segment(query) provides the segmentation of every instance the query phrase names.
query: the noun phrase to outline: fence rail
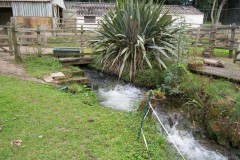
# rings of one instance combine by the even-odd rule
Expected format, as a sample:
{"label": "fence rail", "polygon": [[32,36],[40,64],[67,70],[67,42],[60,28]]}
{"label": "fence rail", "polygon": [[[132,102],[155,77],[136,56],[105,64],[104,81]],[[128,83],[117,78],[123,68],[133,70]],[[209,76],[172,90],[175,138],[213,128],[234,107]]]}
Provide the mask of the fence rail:
{"label": "fence rail", "polygon": [[[43,26],[38,26],[35,28],[24,28],[23,29],[24,25],[17,25],[13,18],[8,25],[0,25],[0,49],[7,51],[12,55],[14,53],[16,60],[22,55],[20,47],[24,46],[28,46],[37,49],[37,54],[41,55],[42,51],[49,47],[77,47],[81,48],[81,51],[84,52],[84,48],[89,47],[90,42],[96,35],[95,31],[99,29],[99,23],[83,25],[82,21],[85,20],[80,18],[70,19],[65,19],[57,19],[57,22],[62,22],[57,24],[56,29],[47,29]],[[191,40],[191,44],[194,49],[195,54],[199,47],[203,47],[207,50],[212,50],[215,48],[223,48],[229,50],[229,57],[231,57],[235,48],[239,45],[240,33],[240,27],[235,25],[230,25],[226,26],[222,25],[218,26],[206,25],[199,25],[198,23],[199,27],[193,28],[187,28],[188,34]]]}
{"label": "fence rail", "polygon": [[224,49],[229,50],[229,58],[232,58],[233,52],[235,50],[238,48],[240,36],[240,26],[232,25],[222,25],[218,26],[212,25],[211,26],[207,25],[200,25],[199,27],[195,28],[188,29],[188,33],[190,37],[192,40],[192,44],[194,48],[194,53],[196,53],[199,46],[200,47],[205,47],[205,51],[211,53],[213,52],[215,48]]}
{"label": "fence rail", "polygon": [[21,28],[24,26],[17,25],[13,18],[10,24],[9,22],[8,25],[0,25],[0,49],[4,50],[4,52],[9,52],[12,56],[14,52],[16,61],[17,60],[21,59],[21,55],[26,53],[21,53],[21,47],[31,47],[35,48],[35,51],[37,55],[41,56],[42,52],[47,48],[52,48],[56,46],[61,47],[76,47],[81,48],[82,55],[84,52],[84,48],[88,48],[90,44],[89,40],[96,36],[95,30],[99,28],[92,28],[90,29],[82,25],[80,26],[70,27],[51,29],[46,29],[42,26],[38,26],[35,28]]}

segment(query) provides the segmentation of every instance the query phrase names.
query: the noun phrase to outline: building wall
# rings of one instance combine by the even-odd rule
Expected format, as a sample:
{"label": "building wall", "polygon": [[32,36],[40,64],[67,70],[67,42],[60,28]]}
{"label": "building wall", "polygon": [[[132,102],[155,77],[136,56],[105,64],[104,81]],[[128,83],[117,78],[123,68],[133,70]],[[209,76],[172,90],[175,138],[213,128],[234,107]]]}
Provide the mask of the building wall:
{"label": "building wall", "polygon": [[199,25],[203,24],[204,15],[173,15],[172,17],[178,20],[175,21],[175,24],[184,23],[185,23],[191,27],[195,28],[201,26]]}
{"label": "building wall", "polygon": [[13,14],[14,17],[24,16],[29,17],[53,17],[52,4],[49,2],[12,2],[12,6]]}
{"label": "building wall", "polygon": [[79,31],[81,29],[81,25],[84,25],[82,26],[86,29],[92,30],[100,26],[97,24],[99,23],[102,18],[103,17],[97,16],[96,17],[96,23],[91,23],[87,24],[89,23],[84,23],[84,16],[79,16],[77,17],[78,21],[77,19],[77,26]]}
{"label": "building wall", "polygon": [[53,27],[53,22],[52,18],[48,17],[14,17],[15,20],[17,25],[20,26],[22,27],[20,28],[37,28],[37,27],[39,24],[42,28],[47,29],[52,29]]}

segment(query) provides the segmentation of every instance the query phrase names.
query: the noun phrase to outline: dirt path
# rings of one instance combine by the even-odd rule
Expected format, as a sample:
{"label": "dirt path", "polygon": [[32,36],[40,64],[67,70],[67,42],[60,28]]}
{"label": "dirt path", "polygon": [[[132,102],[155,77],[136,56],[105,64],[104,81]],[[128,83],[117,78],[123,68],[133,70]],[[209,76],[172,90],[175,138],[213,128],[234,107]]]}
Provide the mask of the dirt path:
{"label": "dirt path", "polygon": [[9,53],[4,52],[0,51],[0,74],[2,74],[10,76],[19,78],[23,80],[28,80],[36,82],[43,83],[43,81],[39,79],[34,78],[26,74],[24,67],[22,65],[14,63],[14,57],[9,55]]}

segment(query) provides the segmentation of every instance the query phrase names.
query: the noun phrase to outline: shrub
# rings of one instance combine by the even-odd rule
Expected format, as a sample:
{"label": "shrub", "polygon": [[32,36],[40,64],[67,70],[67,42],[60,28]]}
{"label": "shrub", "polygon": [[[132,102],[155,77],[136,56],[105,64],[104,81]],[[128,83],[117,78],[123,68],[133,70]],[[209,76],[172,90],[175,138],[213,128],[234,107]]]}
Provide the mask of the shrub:
{"label": "shrub", "polygon": [[176,49],[175,44],[175,39],[174,34],[179,30],[170,26],[174,20],[171,19],[168,15],[168,11],[161,15],[162,12],[163,2],[159,5],[153,4],[153,1],[149,1],[141,0],[143,1],[131,0],[118,0],[116,4],[115,10],[110,10],[103,18],[100,24],[102,29],[99,32],[98,40],[93,41],[97,46],[97,50],[101,52],[100,63],[105,70],[109,70],[120,77],[124,70],[128,70],[130,81],[133,81],[138,72],[144,70],[147,66],[152,69],[152,61],[157,61],[160,68],[167,68],[164,62],[166,58],[172,60],[177,56],[175,52]]}

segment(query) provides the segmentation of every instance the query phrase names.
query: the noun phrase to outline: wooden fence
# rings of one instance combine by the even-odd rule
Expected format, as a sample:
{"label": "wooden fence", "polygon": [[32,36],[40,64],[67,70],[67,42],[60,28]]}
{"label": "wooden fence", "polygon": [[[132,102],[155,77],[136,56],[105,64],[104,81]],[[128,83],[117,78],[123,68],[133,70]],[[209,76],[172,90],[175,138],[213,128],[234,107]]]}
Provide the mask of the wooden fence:
{"label": "wooden fence", "polygon": [[86,30],[96,30],[100,28],[100,19],[96,19],[94,20],[95,22],[88,23],[84,23],[87,21],[91,21],[93,19],[84,19],[76,17],[77,18],[68,18],[70,19],[62,18],[57,18],[56,21],[56,28],[61,29],[72,29],[81,30],[81,27],[85,28],[83,29]]}
{"label": "wooden fence", "polygon": [[21,53],[23,47],[30,47],[34,48],[34,52],[38,55],[41,56],[44,50],[48,48],[61,47],[76,47],[81,48],[81,53],[83,54],[85,48],[89,47],[91,41],[96,35],[95,31],[99,28],[94,28],[90,29],[83,26],[77,27],[78,26],[72,27],[68,27],[53,29],[45,29],[44,26],[40,26],[40,25],[35,28],[24,28],[20,26],[15,23],[13,18],[10,24],[9,22],[8,25],[0,26],[0,42],[1,42],[0,46],[3,51],[8,52],[12,55],[14,54],[16,61],[21,60],[21,55],[29,53]]}
{"label": "wooden fence", "polygon": [[203,47],[205,52],[213,53],[214,49],[224,49],[229,51],[229,58],[232,58],[233,52],[235,50],[236,50],[239,44],[240,36],[240,26],[232,25],[221,25],[217,26],[213,25],[201,25],[200,27],[188,30],[188,33],[192,39],[192,44],[194,48],[194,53],[197,53],[197,51],[199,47]]}
{"label": "wooden fence", "polygon": [[10,24],[8,22],[8,25],[0,25],[0,49],[4,51],[5,52],[9,52],[11,56],[12,54],[13,56],[13,49],[12,34],[12,28]]}
{"label": "wooden fence", "polygon": [[[49,48],[62,47],[76,47],[81,48],[81,53],[84,54],[85,48],[89,47],[91,41],[97,36],[95,31],[99,29],[99,26],[95,23],[91,26],[89,23],[87,26],[77,22],[78,18],[74,21],[70,20],[59,19],[59,23],[56,29],[45,29],[44,26],[38,26],[35,28],[24,28],[21,26],[16,24],[13,18],[9,24],[4,26],[0,26],[0,49],[8,52],[12,55],[14,54],[16,60],[19,60],[23,54],[29,54],[24,51],[20,49],[23,47],[30,47],[34,48],[35,53],[40,56],[45,50]],[[194,49],[195,54],[199,47],[205,48],[206,51],[212,51],[216,48],[220,48],[229,50],[229,57],[231,57],[234,51],[239,44],[240,34],[240,27],[234,25],[226,26],[222,26],[200,25],[200,27],[188,29],[188,33],[192,41],[192,46]]]}

